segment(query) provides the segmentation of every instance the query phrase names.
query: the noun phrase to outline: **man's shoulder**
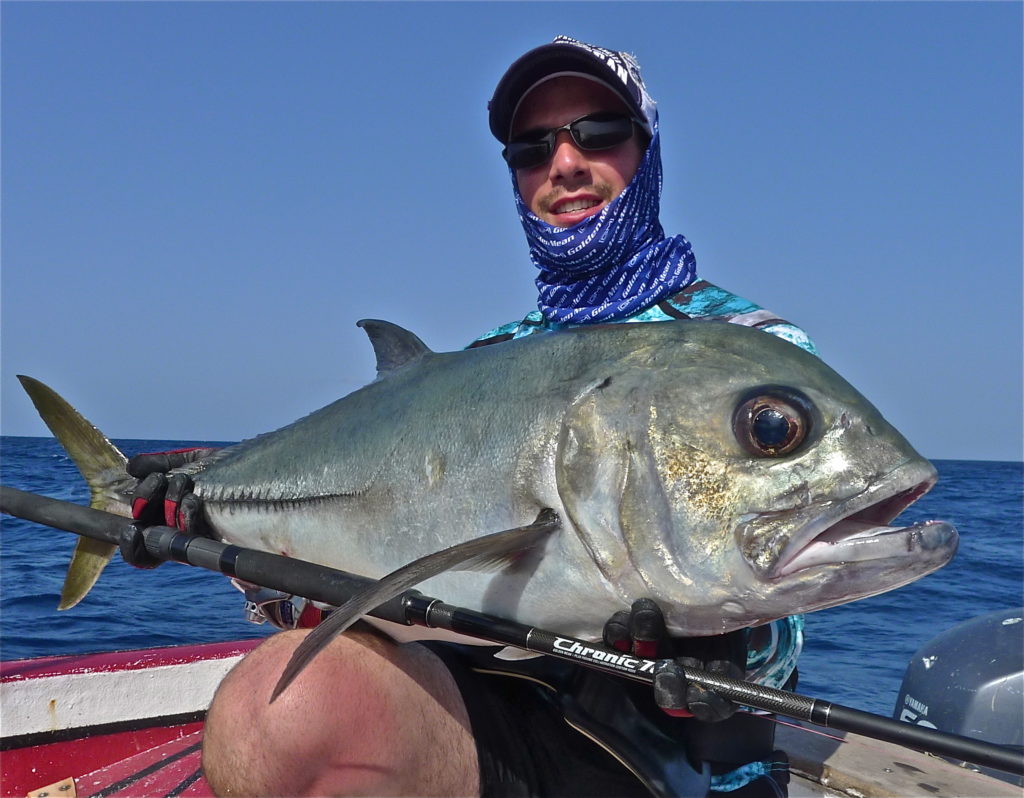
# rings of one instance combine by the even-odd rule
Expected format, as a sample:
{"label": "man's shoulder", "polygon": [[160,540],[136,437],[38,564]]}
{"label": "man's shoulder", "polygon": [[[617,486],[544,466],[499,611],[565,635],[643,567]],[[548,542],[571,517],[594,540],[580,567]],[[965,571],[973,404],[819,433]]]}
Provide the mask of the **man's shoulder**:
{"label": "man's shoulder", "polygon": [[766,312],[761,306],[754,303],[706,280],[701,279],[692,283],[679,292],[669,297],[657,306],[675,318],[712,318],[733,323],[743,323],[752,313],[762,317]]}
{"label": "man's shoulder", "polygon": [[[668,321],[686,319],[726,322],[752,327],[782,338],[817,356],[818,352],[813,342],[805,331],[761,306],[707,281],[702,279],[695,281],[677,293],[619,322],[621,323]],[[465,348],[471,349],[575,325],[565,325],[546,319],[540,310],[533,310],[523,318],[494,328],[476,339]]]}
{"label": "man's shoulder", "polygon": [[549,331],[551,325],[539,310],[534,310],[529,313],[521,320],[509,322],[497,327],[478,337],[465,348],[470,349],[506,341],[536,333]]}
{"label": "man's shoulder", "polygon": [[667,319],[692,319],[727,322],[755,328],[782,338],[817,356],[818,352],[813,342],[805,331],[774,313],[751,301],[705,280],[697,280],[676,294],[659,303],[652,310],[657,310]]}

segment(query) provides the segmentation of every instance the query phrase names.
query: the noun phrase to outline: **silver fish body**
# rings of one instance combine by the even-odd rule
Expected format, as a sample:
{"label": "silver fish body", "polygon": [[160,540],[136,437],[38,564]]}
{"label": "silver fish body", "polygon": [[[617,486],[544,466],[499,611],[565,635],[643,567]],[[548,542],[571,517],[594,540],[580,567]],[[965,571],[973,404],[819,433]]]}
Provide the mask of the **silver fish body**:
{"label": "silver fish body", "polygon": [[644,595],[659,601],[674,633],[693,635],[720,633],[873,595],[915,580],[948,562],[957,548],[957,531],[940,521],[899,529],[886,525],[935,483],[936,472],[860,394],[823,362],[779,338],[736,325],[696,321],[582,327],[454,353],[432,353],[412,334],[385,322],[364,322],[379,357],[376,381],[287,427],[224,450],[193,479],[211,529],[225,541],[312,561],[376,578],[427,554],[492,532],[531,523],[545,507],[556,511],[563,525],[540,546],[497,572],[445,572],[419,588],[448,602],[578,637],[596,638],[608,616]]}

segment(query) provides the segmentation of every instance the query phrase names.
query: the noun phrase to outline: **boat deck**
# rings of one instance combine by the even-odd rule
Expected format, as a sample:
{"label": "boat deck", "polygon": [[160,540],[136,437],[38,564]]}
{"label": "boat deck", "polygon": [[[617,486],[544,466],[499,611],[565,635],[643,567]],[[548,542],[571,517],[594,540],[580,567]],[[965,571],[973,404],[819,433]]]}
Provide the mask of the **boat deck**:
{"label": "boat deck", "polygon": [[[159,798],[177,796],[185,798],[205,798],[214,795],[202,775],[201,762],[202,728],[192,731],[81,775],[69,775],[61,780],[20,794],[35,798],[86,798]],[[9,795],[5,784],[4,795]]]}
{"label": "boat deck", "polygon": [[1022,798],[1022,788],[969,767],[957,765],[935,756],[859,735],[784,721],[779,723],[776,733],[776,746],[789,754],[793,779],[790,784],[790,798],[810,796],[842,796],[846,798],[903,798],[907,796],[934,796],[944,798]]}

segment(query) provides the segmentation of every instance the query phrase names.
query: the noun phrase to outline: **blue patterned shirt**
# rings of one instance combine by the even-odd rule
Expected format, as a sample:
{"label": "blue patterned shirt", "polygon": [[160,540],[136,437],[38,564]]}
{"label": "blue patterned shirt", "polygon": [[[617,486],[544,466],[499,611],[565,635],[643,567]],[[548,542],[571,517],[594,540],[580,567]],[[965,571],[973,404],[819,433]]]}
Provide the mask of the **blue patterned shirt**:
{"label": "blue patterned shirt", "polygon": [[[753,327],[778,336],[816,355],[818,351],[809,337],[802,329],[749,301],[704,280],[697,280],[678,293],[630,317],[611,323],[630,323],[690,319],[722,321]],[[553,322],[544,317],[540,310],[534,310],[520,321],[513,321],[496,328],[475,340],[468,348],[491,344],[535,334],[570,328],[578,324]]]}

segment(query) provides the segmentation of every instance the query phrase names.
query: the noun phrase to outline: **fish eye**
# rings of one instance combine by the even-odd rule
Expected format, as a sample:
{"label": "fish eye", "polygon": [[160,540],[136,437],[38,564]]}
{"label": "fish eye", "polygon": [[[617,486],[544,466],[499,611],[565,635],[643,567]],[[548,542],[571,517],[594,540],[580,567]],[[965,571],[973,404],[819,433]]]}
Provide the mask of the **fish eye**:
{"label": "fish eye", "polygon": [[808,400],[795,392],[762,388],[748,395],[739,405],[734,416],[733,427],[736,438],[746,451],[758,457],[779,457],[792,453],[806,440],[811,427],[811,417]]}

